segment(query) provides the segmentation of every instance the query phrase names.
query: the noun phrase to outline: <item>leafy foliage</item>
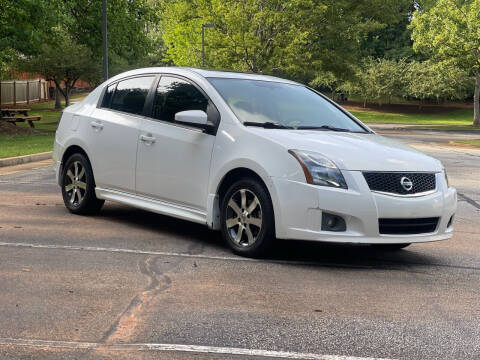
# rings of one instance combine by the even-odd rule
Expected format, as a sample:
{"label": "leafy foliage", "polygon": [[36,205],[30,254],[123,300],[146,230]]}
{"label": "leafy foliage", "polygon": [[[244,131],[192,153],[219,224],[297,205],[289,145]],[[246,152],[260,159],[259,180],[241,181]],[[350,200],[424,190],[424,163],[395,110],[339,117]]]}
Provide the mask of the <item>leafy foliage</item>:
{"label": "leafy foliage", "polygon": [[[91,52],[85,45],[81,45],[77,43],[60,30],[57,34],[51,42],[43,44],[36,55],[28,57],[21,61],[21,67],[27,71],[38,72],[44,75],[47,80],[54,81],[58,89],[65,98],[66,105],[68,105],[70,92],[78,79],[87,77],[93,73],[98,72],[98,65],[93,61]],[[63,83],[65,88],[60,87]]]}
{"label": "leafy foliage", "polygon": [[345,83],[342,88],[349,93],[354,93],[360,95],[364,101],[364,106],[368,99],[376,102],[380,105],[385,101],[390,102],[392,98],[403,96],[406,83],[406,74],[407,66],[404,60],[397,61],[393,60],[368,58],[363,64],[356,69],[355,77],[351,80]]}
{"label": "leafy foliage", "polygon": [[405,91],[405,95],[418,99],[422,101],[427,100],[434,100],[438,102],[449,100],[462,100],[472,93],[474,87],[474,83],[472,77],[468,75],[465,71],[453,65],[446,62],[440,62],[427,61],[423,62],[413,62],[408,65],[408,83]]}
{"label": "leafy foliage", "polygon": [[[126,67],[130,68],[139,65],[146,56],[154,50],[156,38],[151,37],[148,30],[157,20],[156,13],[150,3],[145,0],[134,0],[130,1],[120,0],[107,0],[109,52],[113,73],[124,71]],[[65,30],[76,42],[89,48],[94,58],[101,63],[102,53],[102,35],[101,26],[102,0],[55,0],[60,1],[59,10],[62,26]]]}
{"label": "leafy foliage", "polygon": [[31,55],[38,51],[40,44],[47,40],[50,35],[49,29],[54,19],[52,11],[52,3],[40,0],[0,0],[0,78],[4,77],[10,70],[10,66],[17,58],[19,54]]}
{"label": "leafy foliage", "polygon": [[474,86],[473,79],[463,70],[448,62],[421,61],[414,61],[408,62],[404,59],[398,60],[376,59],[368,58],[361,66],[356,69],[355,77],[339,85],[338,88],[349,93],[360,95],[364,102],[373,101],[380,105],[385,102],[389,102],[395,98],[402,98],[420,100],[420,102],[431,101],[441,102],[448,100],[464,100],[471,92]]}
{"label": "leafy foliage", "polygon": [[438,60],[448,61],[476,76],[476,84],[474,94],[474,125],[480,126],[480,108],[479,104],[480,86],[480,23],[479,19],[480,13],[480,0],[439,0],[424,11],[417,11],[412,21],[412,37],[414,41],[413,47],[417,51],[423,52]]}
{"label": "leafy foliage", "polygon": [[164,37],[167,48],[167,59],[178,65],[191,66],[201,66],[201,24],[211,23],[216,26],[212,29],[206,29],[207,65],[210,67],[290,76],[302,81],[310,81],[321,72],[327,71],[340,78],[346,77],[351,71],[352,66],[358,59],[360,39],[367,34],[384,26],[384,22],[395,21],[398,16],[398,7],[405,1],[381,0],[360,1],[338,0],[292,0],[288,1],[276,0],[176,0],[167,2],[163,5]]}

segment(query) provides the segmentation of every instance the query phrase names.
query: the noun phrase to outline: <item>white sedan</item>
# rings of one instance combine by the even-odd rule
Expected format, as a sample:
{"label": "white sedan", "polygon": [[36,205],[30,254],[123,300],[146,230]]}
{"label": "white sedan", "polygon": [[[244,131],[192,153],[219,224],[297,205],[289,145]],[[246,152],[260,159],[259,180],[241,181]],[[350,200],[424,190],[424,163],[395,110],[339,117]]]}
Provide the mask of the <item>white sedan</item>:
{"label": "white sedan", "polygon": [[100,211],[105,199],[203,224],[222,233],[226,242],[235,252],[247,256],[259,256],[273,245],[276,238],[332,242],[377,244],[395,250],[412,243],[442,240],[452,237],[452,225],[457,202],[456,190],[449,186],[445,170],[440,162],[414,149],[376,134],[352,115],[316,91],[296,82],[268,76],[184,68],[146,68],[120,74],[103,83],[82,101],[65,109],[56,133],[53,156],[58,180],[67,209],[76,215]]}

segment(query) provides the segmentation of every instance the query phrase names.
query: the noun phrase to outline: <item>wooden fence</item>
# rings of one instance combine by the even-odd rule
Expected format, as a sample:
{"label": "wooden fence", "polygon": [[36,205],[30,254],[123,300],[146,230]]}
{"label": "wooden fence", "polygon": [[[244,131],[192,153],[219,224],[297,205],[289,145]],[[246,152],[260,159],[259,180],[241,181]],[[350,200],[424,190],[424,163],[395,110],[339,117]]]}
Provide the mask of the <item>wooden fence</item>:
{"label": "wooden fence", "polygon": [[11,104],[15,106],[17,104],[27,104],[31,102],[36,102],[44,100],[48,100],[48,83],[43,79],[35,79],[31,80],[22,80],[0,81],[0,104]]}

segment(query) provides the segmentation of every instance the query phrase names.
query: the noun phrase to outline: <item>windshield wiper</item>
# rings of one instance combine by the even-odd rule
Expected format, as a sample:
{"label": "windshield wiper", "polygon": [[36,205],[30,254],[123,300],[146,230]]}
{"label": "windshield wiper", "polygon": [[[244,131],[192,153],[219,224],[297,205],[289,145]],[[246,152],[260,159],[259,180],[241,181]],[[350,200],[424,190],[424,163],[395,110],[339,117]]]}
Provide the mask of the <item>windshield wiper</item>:
{"label": "windshield wiper", "polygon": [[267,121],[269,122],[244,122],[243,125],[248,126],[254,126],[261,127],[269,129],[295,129],[294,127],[283,125],[279,123],[271,122]]}
{"label": "windshield wiper", "polygon": [[322,125],[324,126],[300,126],[296,127],[296,129],[301,130],[327,130],[341,132],[355,132],[349,129],[339,128],[327,125]]}

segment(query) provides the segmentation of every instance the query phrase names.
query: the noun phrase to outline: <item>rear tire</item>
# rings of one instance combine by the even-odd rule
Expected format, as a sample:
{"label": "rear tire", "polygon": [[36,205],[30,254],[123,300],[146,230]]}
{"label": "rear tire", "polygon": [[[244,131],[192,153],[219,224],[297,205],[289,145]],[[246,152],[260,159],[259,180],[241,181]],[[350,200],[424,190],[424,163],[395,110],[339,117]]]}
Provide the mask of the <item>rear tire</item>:
{"label": "rear tire", "polygon": [[67,208],[71,213],[78,214],[91,214],[98,213],[104,203],[104,200],[99,200],[95,194],[95,184],[92,169],[88,160],[82,153],[75,153],[68,158],[63,167],[61,177],[61,186],[64,203]]}
{"label": "rear tire", "polygon": [[259,257],[267,252],[271,247],[275,239],[275,234],[274,213],[272,203],[268,191],[263,184],[252,178],[243,178],[230,186],[223,197],[220,207],[221,231],[224,239],[230,248],[237,254],[248,257]]}
{"label": "rear tire", "polygon": [[397,251],[407,247],[412,244],[410,243],[401,243],[399,244],[372,244],[373,247],[379,250],[388,251]]}

